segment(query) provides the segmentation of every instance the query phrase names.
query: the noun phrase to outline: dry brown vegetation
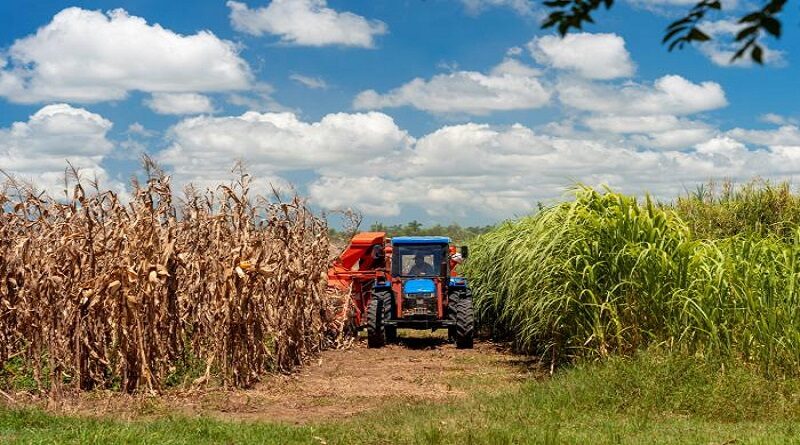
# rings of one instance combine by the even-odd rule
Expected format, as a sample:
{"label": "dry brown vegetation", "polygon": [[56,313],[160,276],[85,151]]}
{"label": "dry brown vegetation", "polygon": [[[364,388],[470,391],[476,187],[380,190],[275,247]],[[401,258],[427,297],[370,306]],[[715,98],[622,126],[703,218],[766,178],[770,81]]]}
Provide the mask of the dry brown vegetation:
{"label": "dry brown vegetation", "polygon": [[243,173],[236,183],[201,192],[189,188],[181,199],[174,197],[169,178],[146,161],[146,182],[133,181],[131,196],[124,201],[112,191],[91,190],[78,180],[69,186],[71,196],[57,200],[10,181],[0,193],[0,385],[13,386],[25,381],[33,389],[54,393],[67,389],[111,388],[125,391],[158,390],[173,384],[194,380],[195,384],[214,382],[227,386],[248,387],[270,371],[289,371],[323,348],[337,334],[336,309],[325,295],[329,250],[326,222],[314,216],[298,198],[282,202],[277,191],[268,198],[251,194],[249,176]]}

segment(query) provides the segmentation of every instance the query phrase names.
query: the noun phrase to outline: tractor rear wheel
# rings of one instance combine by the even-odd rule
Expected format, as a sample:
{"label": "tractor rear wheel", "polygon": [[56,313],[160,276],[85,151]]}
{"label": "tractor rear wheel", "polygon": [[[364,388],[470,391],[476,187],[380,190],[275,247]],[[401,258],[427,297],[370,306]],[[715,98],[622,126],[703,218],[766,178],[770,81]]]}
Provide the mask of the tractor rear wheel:
{"label": "tractor rear wheel", "polygon": [[451,291],[448,297],[448,303],[446,313],[447,320],[451,322],[451,324],[448,328],[448,342],[454,342],[456,338],[456,326],[455,326],[457,319],[456,313],[456,309],[460,300],[465,296],[463,291]]}
{"label": "tractor rear wheel", "polygon": [[383,302],[378,298],[373,295],[373,296],[370,300],[367,311],[367,342],[369,348],[379,348],[384,346],[386,341],[385,335],[385,331],[383,323],[382,310]]}
{"label": "tractor rear wheel", "polygon": [[[379,297],[383,303],[382,309],[383,321],[392,319],[393,296],[392,292],[388,290],[374,292],[374,296]],[[386,343],[394,344],[398,342],[397,333],[397,327],[395,326],[384,324]]]}
{"label": "tractor rear wheel", "polygon": [[378,348],[383,346],[387,343],[397,342],[397,331],[395,326],[387,326],[385,322],[391,318],[392,296],[391,291],[375,291],[372,295],[367,312],[367,323],[368,347],[373,348]]}
{"label": "tractor rear wheel", "polygon": [[456,324],[455,329],[455,341],[457,349],[470,349],[473,347],[474,327],[474,316],[472,298],[460,298],[455,305]]}

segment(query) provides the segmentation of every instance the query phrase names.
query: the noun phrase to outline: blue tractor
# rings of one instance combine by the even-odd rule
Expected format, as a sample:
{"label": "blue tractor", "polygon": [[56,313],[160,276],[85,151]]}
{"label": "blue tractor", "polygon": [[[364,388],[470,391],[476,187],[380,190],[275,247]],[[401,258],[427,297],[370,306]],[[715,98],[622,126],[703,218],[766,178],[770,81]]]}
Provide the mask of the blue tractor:
{"label": "blue tractor", "polygon": [[475,328],[472,297],[465,278],[458,276],[456,269],[458,264],[468,256],[467,247],[462,247],[459,253],[448,237],[403,237],[387,238],[383,232],[369,232],[356,235],[348,248],[334,264],[329,275],[329,283],[340,288],[349,288],[353,295],[355,310],[353,316],[355,327],[367,329],[368,347],[375,348],[397,341],[397,328],[432,329],[447,328],[450,336],[458,348],[472,348]]}

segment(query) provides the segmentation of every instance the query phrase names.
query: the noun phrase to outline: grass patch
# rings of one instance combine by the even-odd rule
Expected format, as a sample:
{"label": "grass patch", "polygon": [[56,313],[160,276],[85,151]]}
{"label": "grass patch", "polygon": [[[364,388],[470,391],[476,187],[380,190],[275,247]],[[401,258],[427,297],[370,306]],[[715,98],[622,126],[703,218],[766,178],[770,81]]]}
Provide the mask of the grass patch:
{"label": "grass patch", "polygon": [[770,380],[746,366],[724,366],[701,359],[652,351],[627,358],[616,357],[602,362],[583,362],[561,370],[552,378],[511,387],[499,394],[477,393],[465,399],[444,403],[399,403],[345,421],[296,426],[282,424],[228,422],[203,418],[171,417],[130,422],[54,416],[33,410],[0,410],[0,443],[214,444],[219,443],[299,444],[350,444],[355,442],[369,444],[571,444],[664,443],[668,444],[727,443],[747,444],[800,443],[800,379]]}

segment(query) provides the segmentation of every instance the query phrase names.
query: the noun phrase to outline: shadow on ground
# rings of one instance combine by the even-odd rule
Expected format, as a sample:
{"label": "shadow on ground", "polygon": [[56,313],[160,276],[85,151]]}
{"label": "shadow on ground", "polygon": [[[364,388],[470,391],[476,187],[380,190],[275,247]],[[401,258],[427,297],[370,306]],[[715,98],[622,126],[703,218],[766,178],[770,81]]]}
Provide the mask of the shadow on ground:
{"label": "shadow on ground", "polygon": [[398,345],[414,350],[426,350],[435,349],[451,344],[446,337],[436,337],[432,336],[428,337],[415,337],[401,334],[398,339]]}

